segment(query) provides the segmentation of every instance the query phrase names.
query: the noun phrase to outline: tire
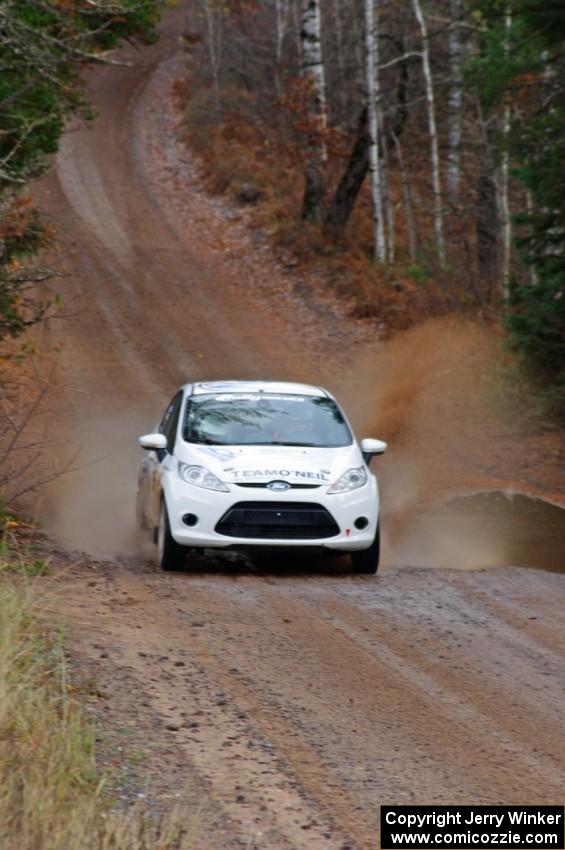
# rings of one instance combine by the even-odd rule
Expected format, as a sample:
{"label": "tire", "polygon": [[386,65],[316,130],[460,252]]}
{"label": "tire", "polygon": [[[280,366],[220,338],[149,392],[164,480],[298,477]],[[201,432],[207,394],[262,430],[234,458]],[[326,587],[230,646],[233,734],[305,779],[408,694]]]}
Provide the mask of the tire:
{"label": "tire", "polygon": [[136,528],[139,532],[147,532],[149,528],[143,507],[142,489],[141,484],[138,487],[136,498],[136,510],[135,512]]}
{"label": "tire", "polygon": [[378,570],[380,553],[380,528],[378,525],[375,537],[371,546],[367,549],[354,552],[351,553],[351,561],[352,571],[356,574],[376,574]]}
{"label": "tire", "polygon": [[176,542],[172,536],[170,531],[170,527],[166,505],[164,499],[161,502],[159,525],[157,531],[157,544],[158,562],[161,569],[165,571],[178,571],[183,569],[187,552],[186,548]]}

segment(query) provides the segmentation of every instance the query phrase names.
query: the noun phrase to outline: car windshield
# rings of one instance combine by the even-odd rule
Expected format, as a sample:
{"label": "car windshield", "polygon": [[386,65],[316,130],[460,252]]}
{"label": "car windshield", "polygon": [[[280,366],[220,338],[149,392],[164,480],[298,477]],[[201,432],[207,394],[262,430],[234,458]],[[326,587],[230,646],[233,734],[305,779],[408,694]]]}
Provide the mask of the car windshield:
{"label": "car windshield", "polygon": [[326,447],[343,447],[352,443],[352,436],[348,426],[335,402],[329,398],[263,392],[254,394],[235,393],[223,394],[209,394],[193,397],[188,404],[184,428],[184,439],[192,443],[214,445],[268,445]]}

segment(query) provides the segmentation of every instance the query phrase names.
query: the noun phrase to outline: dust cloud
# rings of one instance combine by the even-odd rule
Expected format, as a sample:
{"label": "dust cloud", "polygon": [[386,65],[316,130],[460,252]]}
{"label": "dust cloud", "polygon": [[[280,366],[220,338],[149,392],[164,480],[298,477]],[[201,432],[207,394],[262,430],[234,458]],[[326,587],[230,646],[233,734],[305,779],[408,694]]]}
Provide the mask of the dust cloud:
{"label": "dust cloud", "polygon": [[[493,374],[500,360],[500,344],[489,327],[468,321],[435,319],[395,336],[354,364],[347,375],[311,375],[310,380],[324,383],[335,393],[351,417],[357,435],[379,437],[389,442],[389,452],[372,462],[381,484],[385,563],[472,568],[509,562],[508,537],[491,524],[488,529],[470,520],[464,503],[447,512],[428,509],[446,497],[488,488],[489,470],[494,461],[491,436],[503,428],[503,412],[493,404]],[[70,547],[102,558],[140,553],[134,519],[137,470],[143,454],[136,443],[138,435],[150,429],[160,398],[149,413],[84,412],[71,428],[70,450],[76,452],[74,472],[67,474],[50,487],[37,508],[39,516]]]}
{"label": "dust cloud", "polygon": [[59,467],[70,464],[73,468],[46,488],[36,505],[35,512],[48,528],[71,549],[102,558],[139,554],[141,544],[135,528],[135,501],[137,472],[143,455],[136,438],[152,428],[152,417],[142,413],[94,412],[81,411],[81,416],[71,423],[64,417],[70,432],[63,456],[58,459]]}
{"label": "dust cloud", "polygon": [[374,459],[372,465],[380,480],[383,518],[384,557],[386,563],[472,568],[507,563],[507,535],[490,528],[485,530],[469,519],[463,506],[448,513],[429,511],[430,504],[456,493],[484,489],[494,459],[490,441],[493,434],[502,429],[500,399],[496,398],[496,373],[501,361],[500,344],[490,327],[470,321],[443,318],[431,320],[396,336],[354,367],[344,383],[333,388],[350,413],[358,437],[371,436],[387,440],[390,449],[383,457]]}

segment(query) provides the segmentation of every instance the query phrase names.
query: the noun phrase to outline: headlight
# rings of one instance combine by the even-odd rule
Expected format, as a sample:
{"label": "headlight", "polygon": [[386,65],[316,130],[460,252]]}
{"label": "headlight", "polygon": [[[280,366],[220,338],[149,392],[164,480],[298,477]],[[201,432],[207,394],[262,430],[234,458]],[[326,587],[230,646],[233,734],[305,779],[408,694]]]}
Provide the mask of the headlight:
{"label": "headlight", "polygon": [[178,461],[178,473],[182,480],[192,485],[207,489],[224,492],[230,492],[228,486],[212,473],[204,467],[197,465],[189,465]]}
{"label": "headlight", "polygon": [[364,467],[350,469],[346,472],[335,482],[331,485],[327,492],[329,494],[335,494],[348,492],[359,488],[365,485],[368,479],[367,473]]}

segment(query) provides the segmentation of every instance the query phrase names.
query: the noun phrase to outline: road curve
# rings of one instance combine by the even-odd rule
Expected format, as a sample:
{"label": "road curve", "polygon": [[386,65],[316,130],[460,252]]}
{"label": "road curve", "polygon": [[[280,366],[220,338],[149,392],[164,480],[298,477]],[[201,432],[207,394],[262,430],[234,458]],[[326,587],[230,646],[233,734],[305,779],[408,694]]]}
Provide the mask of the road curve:
{"label": "road curve", "polygon": [[[62,613],[68,621],[79,652],[108,683],[108,698],[141,724],[141,705],[153,714],[152,737],[164,743],[164,770],[186,767],[217,817],[214,847],[368,849],[376,847],[380,803],[557,803],[562,801],[565,758],[564,576],[511,568],[479,572],[416,569],[404,564],[384,570],[378,579],[352,577],[339,565],[320,570],[305,562],[258,572],[229,563],[201,563],[191,574],[161,575],[142,558],[119,562],[89,562],[85,556],[66,570],[60,581]],[[54,324],[48,334],[63,341],[57,403],[76,440],[102,455],[77,488],[71,483],[52,496],[55,527],[70,533],[75,525],[99,539],[110,533],[111,519],[92,493],[115,489],[131,500],[131,483],[110,449],[134,442],[136,430],[190,376],[319,377],[332,355],[312,333],[288,347],[288,314],[255,300],[227,274],[218,287],[221,258],[212,263],[184,238],[152,189],[145,143],[149,92],[171,62],[183,8],[169,16],[159,45],[127,55],[132,64],[124,70],[97,68],[87,79],[99,116],[92,128],[76,130],[65,138],[55,170],[38,192],[63,236],[65,265],[72,273],[64,289],[68,315],[64,325]]]}

